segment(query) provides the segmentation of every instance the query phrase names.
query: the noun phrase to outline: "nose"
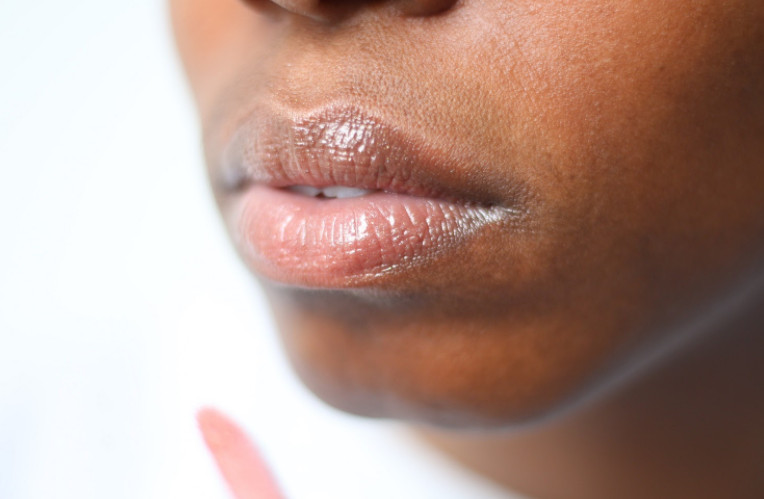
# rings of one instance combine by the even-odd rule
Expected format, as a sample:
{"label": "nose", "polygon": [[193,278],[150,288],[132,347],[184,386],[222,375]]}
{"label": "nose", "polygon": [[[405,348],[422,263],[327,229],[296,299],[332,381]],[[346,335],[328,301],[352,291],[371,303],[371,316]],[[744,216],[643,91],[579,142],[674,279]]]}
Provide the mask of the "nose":
{"label": "nose", "polygon": [[441,13],[451,7],[459,0],[326,0],[242,0],[252,6],[266,9],[275,7],[297,15],[310,18],[318,21],[329,22],[341,17],[350,10],[354,10],[365,4],[376,4],[387,3],[391,5],[403,15],[412,16],[427,16]]}

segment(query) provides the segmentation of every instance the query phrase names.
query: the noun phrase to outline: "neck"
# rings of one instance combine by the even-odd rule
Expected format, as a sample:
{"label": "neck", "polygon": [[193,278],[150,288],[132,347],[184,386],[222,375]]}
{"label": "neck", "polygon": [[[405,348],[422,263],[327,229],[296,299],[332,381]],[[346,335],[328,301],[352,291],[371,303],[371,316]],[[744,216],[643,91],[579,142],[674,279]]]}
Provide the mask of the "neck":
{"label": "neck", "polygon": [[646,373],[586,407],[537,427],[506,435],[487,434],[483,435],[450,434],[429,430],[421,432],[424,438],[465,465],[512,490],[534,497],[555,498],[677,498],[764,497],[764,477],[760,471],[764,459],[764,305],[764,300],[756,300],[757,305],[672,355]]}

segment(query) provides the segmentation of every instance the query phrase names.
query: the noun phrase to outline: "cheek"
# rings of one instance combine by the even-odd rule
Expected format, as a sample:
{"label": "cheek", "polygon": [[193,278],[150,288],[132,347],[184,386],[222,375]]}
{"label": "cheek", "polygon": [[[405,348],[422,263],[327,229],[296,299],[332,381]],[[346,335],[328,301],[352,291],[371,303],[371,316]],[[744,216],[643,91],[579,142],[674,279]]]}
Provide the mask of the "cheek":
{"label": "cheek", "polygon": [[512,53],[528,56],[526,61],[503,61],[511,71],[494,103],[515,120],[502,128],[499,122],[488,129],[509,129],[504,139],[496,137],[509,160],[520,163],[524,174],[543,197],[540,214],[554,254],[539,258],[558,259],[565,256],[567,269],[580,268],[588,279],[601,279],[603,290],[614,291],[604,284],[618,274],[626,287],[641,282],[647,293],[677,297],[701,284],[709,290],[717,278],[729,277],[733,265],[747,265],[761,250],[764,179],[764,63],[764,37],[761,15],[757,18],[744,1],[719,5],[713,2],[683,3],[657,11],[650,2],[631,1],[607,10],[590,8],[586,17],[556,6],[554,15],[545,16],[519,36],[522,45]]}

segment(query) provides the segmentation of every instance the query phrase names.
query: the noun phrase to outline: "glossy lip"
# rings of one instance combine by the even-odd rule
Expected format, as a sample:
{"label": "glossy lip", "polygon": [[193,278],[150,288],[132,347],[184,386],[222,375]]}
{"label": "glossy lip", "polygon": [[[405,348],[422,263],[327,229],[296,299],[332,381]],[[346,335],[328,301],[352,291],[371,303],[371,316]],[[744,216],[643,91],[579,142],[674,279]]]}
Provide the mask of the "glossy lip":
{"label": "glossy lip", "polygon": [[[475,182],[470,170],[437,149],[354,107],[336,106],[297,116],[288,113],[254,112],[236,131],[223,151],[220,171],[223,187],[235,201],[231,223],[236,241],[246,260],[260,275],[290,285],[319,288],[349,288],[373,286],[376,278],[402,273],[414,266],[426,265],[471,240],[487,226],[516,223],[524,214],[517,204],[495,204],[501,193],[493,192],[489,182]],[[299,185],[316,187],[343,186],[375,191],[367,196],[342,199],[321,199],[297,194],[285,188]]]}

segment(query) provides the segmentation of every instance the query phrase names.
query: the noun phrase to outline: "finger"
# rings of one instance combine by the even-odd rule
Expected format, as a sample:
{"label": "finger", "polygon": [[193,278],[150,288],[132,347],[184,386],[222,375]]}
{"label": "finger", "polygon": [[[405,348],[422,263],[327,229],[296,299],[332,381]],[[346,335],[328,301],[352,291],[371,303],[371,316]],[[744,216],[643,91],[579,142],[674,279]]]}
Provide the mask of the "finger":
{"label": "finger", "polygon": [[223,477],[227,483],[236,499],[279,499],[283,498],[273,477],[255,447],[244,432],[233,422],[217,410],[206,408],[198,411],[197,418],[198,424],[206,444],[212,454]]}

